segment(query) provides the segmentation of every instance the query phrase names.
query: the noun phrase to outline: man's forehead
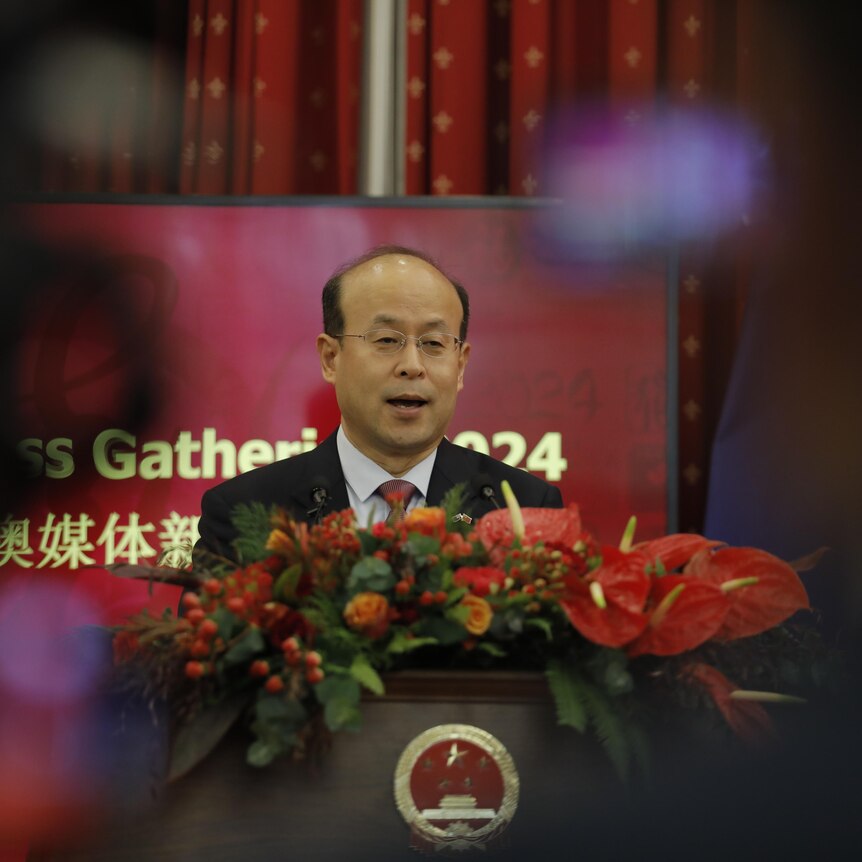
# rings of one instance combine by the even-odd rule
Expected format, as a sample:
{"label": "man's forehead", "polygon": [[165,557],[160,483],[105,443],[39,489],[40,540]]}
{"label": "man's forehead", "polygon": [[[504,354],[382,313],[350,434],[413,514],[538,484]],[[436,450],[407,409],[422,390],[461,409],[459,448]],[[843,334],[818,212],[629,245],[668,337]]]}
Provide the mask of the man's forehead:
{"label": "man's forehead", "polygon": [[418,267],[432,272],[443,278],[446,278],[437,268],[420,258],[403,253],[387,253],[366,261],[347,271],[344,276],[345,281],[352,276],[360,278],[364,275],[373,274],[377,275],[393,269],[397,270]]}

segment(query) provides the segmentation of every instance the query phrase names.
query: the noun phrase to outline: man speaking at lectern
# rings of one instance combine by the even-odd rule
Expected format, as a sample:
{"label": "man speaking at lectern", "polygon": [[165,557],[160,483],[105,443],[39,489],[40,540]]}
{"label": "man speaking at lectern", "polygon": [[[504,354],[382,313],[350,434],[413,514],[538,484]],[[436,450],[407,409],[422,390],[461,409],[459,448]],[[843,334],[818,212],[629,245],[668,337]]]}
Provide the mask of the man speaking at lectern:
{"label": "man speaking at lectern", "polygon": [[236,504],[254,502],[285,507],[298,519],[312,523],[328,512],[353,507],[359,524],[384,519],[390,510],[383,496],[394,490],[402,492],[408,510],[420,505],[438,506],[446,492],[456,484],[466,484],[464,510],[476,518],[489,511],[501,501],[500,482],[507,479],[523,507],[561,507],[562,499],[558,488],[493,458],[450,443],[444,436],[453,414],[471,349],[466,340],[470,304],[464,287],[446,275],[425,253],[397,246],[380,246],[339,268],[325,286],[322,296],[324,332],[316,338],[323,378],[334,386],[342,418],[340,428],[312,451],[246,472],[211,489],[203,495],[199,546],[231,557],[230,544],[236,535],[230,516]]}

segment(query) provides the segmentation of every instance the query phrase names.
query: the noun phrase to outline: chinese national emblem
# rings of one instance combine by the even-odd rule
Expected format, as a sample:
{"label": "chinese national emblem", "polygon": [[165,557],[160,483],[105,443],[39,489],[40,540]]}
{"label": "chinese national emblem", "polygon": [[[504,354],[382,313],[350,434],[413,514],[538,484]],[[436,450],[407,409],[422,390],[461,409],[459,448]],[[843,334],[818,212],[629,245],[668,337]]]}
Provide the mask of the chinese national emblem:
{"label": "chinese national emblem", "polygon": [[396,803],[401,814],[411,829],[415,849],[431,851],[462,851],[472,848],[485,849],[506,829],[516,810],[519,793],[519,779],[513,760],[503,745],[487,731],[470,725],[450,724],[427,729],[409,743],[400,757],[396,768],[394,784]]}

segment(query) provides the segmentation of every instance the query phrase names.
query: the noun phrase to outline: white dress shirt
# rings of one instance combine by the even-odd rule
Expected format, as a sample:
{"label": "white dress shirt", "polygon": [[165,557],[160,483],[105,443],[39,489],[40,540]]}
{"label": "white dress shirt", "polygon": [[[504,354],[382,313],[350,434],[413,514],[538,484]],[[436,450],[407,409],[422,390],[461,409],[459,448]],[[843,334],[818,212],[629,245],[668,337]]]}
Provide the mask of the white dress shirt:
{"label": "white dress shirt", "polygon": [[391,509],[377,490],[382,483],[397,478],[411,482],[417,489],[407,506],[408,511],[425,504],[429,484],[437,453],[436,449],[402,476],[394,477],[356,448],[348,439],[341,426],[337,433],[337,448],[346,484],[349,503],[355,513],[357,524],[361,526],[386,519]]}

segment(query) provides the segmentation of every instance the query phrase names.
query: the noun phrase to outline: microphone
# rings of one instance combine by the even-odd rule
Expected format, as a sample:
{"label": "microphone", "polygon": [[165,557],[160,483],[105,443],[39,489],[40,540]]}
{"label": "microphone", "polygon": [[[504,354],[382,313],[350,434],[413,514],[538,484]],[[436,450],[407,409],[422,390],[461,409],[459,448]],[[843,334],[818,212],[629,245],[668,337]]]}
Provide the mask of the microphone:
{"label": "microphone", "polygon": [[318,476],[312,480],[311,499],[315,505],[307,511],[307,516],[313,519],[313,524],[316,525],[320,523],[331,498],[330,489],[330,483],[326,478]]}
{"label": "microphone", "polygon": [[493,504],[496,509],[501,509],[496,497],[495,491],[491,477],[485,473],[480,473],[473,476],[470,481],[471,488],[480,498]]}

